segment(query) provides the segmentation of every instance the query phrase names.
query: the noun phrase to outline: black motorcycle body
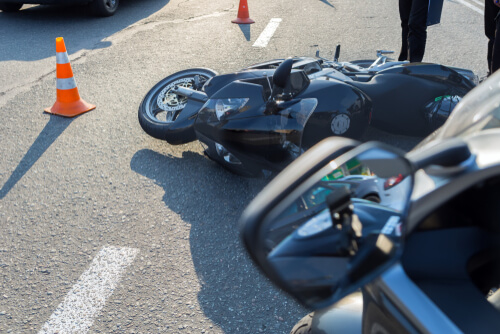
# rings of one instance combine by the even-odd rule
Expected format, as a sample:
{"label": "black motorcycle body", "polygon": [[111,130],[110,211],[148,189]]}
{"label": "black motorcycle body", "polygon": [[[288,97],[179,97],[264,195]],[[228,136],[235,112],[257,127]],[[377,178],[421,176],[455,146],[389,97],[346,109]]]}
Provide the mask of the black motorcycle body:
{"label": "black motorcycle body", "polygon": [[[464,99],[441,129],[425,140],[414,150],[405,154],[383,144],[372,142],[359,145],[343,138],[329,138],[310,149],[278,175],[252,202],[241,217],[242,239],[252,258],[263,272],[279,287],[315,311],[302,319],[292,330],[293,334],[320,333],[496,333],[500,327],[500,233],[500,212],[497,205],[500,200],[500,155],[497,143],[500,139],[500,98],[498,92],[500,73],[488,79]],[[304,213],[321,206],[322,210],[300,221],[288,212],[297,200],[312,192],[319,195],[325,181],[338,172],[339,166],[352,166],[355,160],[365,169],[355,169],[361,174],[370,174],[384,182],[384,190],[398,195],[385,202],[369,204],[374,208],[366,218],[356,208],[361,202],[345,191],[333,190],[326,196],[314,197],[314,205]],[[277,235],[274,231],[288,216],[289,232]],[[377,211],[385,205],[393,207],[399,215]]]}
{"label": "black motorcycle body", "polygon": [[[208,156],[234,172],[246,175],[254,175],[266,170],[273,172],[281,170],[304,151],[326,137],[337,136],[360,139],[369,124],[391,133],[424,137],[442,125],[460,99],[475,86],[473,72],[436,64],[412,64],[405,62],[384,62],[381,57],[376,61],[343,63],[310,57],[302,57],[274,60],[254,65],[233,73],[218,75],[202,72],[198,75],[195,69],[187,70],[199,83],[180,87],[172,85],[169,95],[178,105],[167,122],[155,122],[153,109],[161,111],[160,107],[154,105],[155,97],[161,89],[156,86],[170,84],[180,76],[176,73],[171,80],[165,79],[152,89],[144,99],[139,109],[139,120],[144,130],[154,137],[165,140],[171,144],[182,144],[198,139],[204,144]],[[241,104],[234,108],[231,99]],[[276,81],[278,71],[280,79]],[[178,103],[182,97],[184,103]]]}

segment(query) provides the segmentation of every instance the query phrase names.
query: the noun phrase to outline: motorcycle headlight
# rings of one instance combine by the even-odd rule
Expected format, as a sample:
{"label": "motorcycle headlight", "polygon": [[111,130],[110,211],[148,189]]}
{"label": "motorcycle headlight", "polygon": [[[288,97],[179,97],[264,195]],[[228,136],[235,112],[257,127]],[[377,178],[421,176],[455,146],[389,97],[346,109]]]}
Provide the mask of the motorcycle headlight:
{"label": "motorcycle headlight", "polygon": [[244,106],[245,106],[249,99],[247,98],[229,98],[225,99],[209,99],[204,105],[201,109],[207,112],[214,112],[219,120],[224,118],[233,113],[240,112]]}

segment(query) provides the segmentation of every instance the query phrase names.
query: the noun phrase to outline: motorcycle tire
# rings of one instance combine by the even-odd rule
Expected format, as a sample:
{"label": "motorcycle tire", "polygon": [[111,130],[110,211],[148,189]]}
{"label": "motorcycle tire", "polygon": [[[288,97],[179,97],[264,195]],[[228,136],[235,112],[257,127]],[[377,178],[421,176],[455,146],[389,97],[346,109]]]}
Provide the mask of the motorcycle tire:
{"label": "motorcycle tire", "polygon": [[380,203],[381,201],[380,197],[378,195],[372,194],[370,194],[364,197],[363,198],[363,199],[376,203]]}
{"label": "motorcycle tire", "polygon": [[[168,132],[171,125],[185,106],[187,101],[187,97],[179,96],[171,91],[179,86],[185,87],[198,90],[202,90],[203,83],[209,79],[217,75],[215,71],[203,68],[194,68],[175,73],[163,79],[154,86],[145,96],[139,107],[138,114],[139,122],[143,130],[151,136],[158,139],[165,140],[166,133]],[[199,76],[199,87],[194,87],[196,76]]]}

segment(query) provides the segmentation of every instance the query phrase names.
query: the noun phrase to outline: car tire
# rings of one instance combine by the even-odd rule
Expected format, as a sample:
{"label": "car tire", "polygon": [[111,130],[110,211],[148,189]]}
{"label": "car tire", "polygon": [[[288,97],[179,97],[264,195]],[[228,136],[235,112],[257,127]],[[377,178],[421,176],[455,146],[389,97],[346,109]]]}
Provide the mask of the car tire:
{"label": "car tire", "polygon": [[93,0],[90,4],[90,6],[94,15],[102,17],[108,17],[114,15],[119,5],[119,0]]}
{"label": "car tire", "polygon": [[380,197],[378,195],[374,194],[368,194],[370,195],[366,195],[363,199],[376,203],[380,203],[381,201]]}
{"label": "car tire", "polygon": [[0,10],[4,12],[16,12],[20,10],[23,5],[22,3],[1,3],[0,1]]}

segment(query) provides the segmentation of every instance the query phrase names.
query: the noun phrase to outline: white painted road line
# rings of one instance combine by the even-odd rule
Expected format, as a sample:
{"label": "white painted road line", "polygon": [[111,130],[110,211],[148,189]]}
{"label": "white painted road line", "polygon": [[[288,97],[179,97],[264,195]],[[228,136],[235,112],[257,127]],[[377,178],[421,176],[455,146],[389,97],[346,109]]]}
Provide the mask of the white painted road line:
{"label": "white painted road line", "polygon": [[266,47],[279,25],[282,20],[281,18],[272,18],[266,27],[253,45],[255,47]]}
{"label": "white painted road line", "polygon": [[479,0],[470,0],[473,2],[482,7],[486,7],[485,6],[484,2],[480,2]]}
{"label": "white painted road line", "polygon": [[104,306],[107,298],[111,296],[124,271],[133,261],[139,250],[134,248],[104,247],[97,255],[94,259],[89,269],[85,272],[82,275],[66,296],[64,300],[58,307],[41,329],[39,334],[51,334],[56,333],[60,334],[71,333],[86,333],[91,327],[95,317]]}
{"label": "white painted road line", "polygon": [[455,0],[459,3],[482,15],[484,15],[484,11],[482,9],[478,8],[475,6],[469,3],[464,0]]}

